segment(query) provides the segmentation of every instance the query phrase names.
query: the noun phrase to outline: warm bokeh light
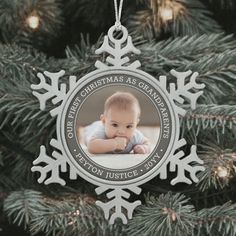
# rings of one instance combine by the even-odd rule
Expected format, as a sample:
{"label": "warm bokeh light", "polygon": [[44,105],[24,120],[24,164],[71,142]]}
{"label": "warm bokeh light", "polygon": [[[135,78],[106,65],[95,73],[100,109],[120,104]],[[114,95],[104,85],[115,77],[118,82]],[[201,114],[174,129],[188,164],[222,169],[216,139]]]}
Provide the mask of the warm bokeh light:
{"label": "warm bokeh light", "polygon": [[228,176],[228,172],[227,168],[220,166],[217,168],[217,173],[218,177],[222,178],[226,178]]}
{"label": "warm bokeh light", "polygon": [[163,21],[168,21],[173,20],[173,10],[170,8],[167,7],[165,8],[160,9],[160,17],[161,17]]}
{"label": "warm bokeh light", "polygon": [[181,2],[174,0],[151,0],[151,9],[153,13],[153,23],[155,27],[157,30],[165,26],[170,22],[174,21],[179,17],[181,17],[186,16],[187,12],[185,7]]}
{"label": "warm bokeh light", "polygon": [[40,19],[39,18],[37,15],[30,15],[27,19],[26,21],[29,27],[33,29],[37,29],[39,26]]}

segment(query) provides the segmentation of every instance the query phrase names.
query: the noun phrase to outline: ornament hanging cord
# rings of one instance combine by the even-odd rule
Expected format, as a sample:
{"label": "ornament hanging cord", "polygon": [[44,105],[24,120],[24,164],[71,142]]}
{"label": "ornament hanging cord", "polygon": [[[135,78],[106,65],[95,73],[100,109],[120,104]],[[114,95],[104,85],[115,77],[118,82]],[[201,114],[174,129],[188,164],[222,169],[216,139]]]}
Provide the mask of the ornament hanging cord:
{"label": "ornament hanging cord", "polygon": [[121,30],[121,21],[120,23],[122,9],[123,5],[123,0],[121,0],[119,6],[119,11],[118,9],[118,5],[117,0],[114,0],[115,12],[115,16],[116,20],[115,24],[116,30]]}

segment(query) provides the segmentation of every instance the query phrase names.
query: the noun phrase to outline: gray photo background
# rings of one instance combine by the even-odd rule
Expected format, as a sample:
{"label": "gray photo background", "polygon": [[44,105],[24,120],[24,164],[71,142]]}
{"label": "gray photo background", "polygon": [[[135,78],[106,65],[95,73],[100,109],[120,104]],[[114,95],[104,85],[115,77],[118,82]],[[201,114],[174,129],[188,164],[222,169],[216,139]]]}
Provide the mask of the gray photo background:
{"label": "gray photo background", "polygon": [[139,101],[141,109],[141,114],[139,126],[159,126],[159,116],[155,107],[152,102],[147,96],[137,89],[130,87],[119,85],[119,86],[116,85],[103,88],[98,91],[94,92],[93,94],[88,97],[82,106],[77,116],[77,126],[84,126],[88,125],[96,120],[100,120],[100,115],[103,113],[105,100],[114,93],[118,91],[129,92],[133,94]]}

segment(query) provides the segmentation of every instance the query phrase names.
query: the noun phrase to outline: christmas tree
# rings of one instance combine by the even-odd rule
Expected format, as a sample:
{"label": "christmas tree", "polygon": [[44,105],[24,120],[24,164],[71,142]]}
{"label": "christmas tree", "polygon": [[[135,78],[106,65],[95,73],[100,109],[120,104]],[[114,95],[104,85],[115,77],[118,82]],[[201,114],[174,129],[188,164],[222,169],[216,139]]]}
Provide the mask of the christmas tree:
{"label": "christmas tree", "polygon": [[[39,156],[40,145],[45,145],[50,152],[49,142],[56,134],[56,120],[49,115],[50,106],[41,111],[36,97],[32,95],[31,84],[38,84],[37,73],[45,71],[56,72],[65,69],[64,83],[68,83],[68,75],[75,75],[78,79],[95,69],[94,65],[97,59],[103,60],[102,56],[95,55],[95,50],[102,44],[102,38],[114,23],[114,2],[110,0],[66,0],[0,0],[0,7],[0,141],[0,235],[79,235],[84,236],[137,235],[150,236],[209,235],[232,236],[236,234],[236,206],[235,199],[236,189],[235,185],[236,169],[236,93],[236,0],[124,0],[122,15],[122,25],[126,26],[136,46],[142,51],[138,58],[142,65],[142,69],[157,78],[161,75],[169,75],[170,70],[185,71],[190,70],[199,72],[198,82],[205,84],[204,94],[200,97],[196,110],[188,111],[186,116],[181,117],[181,136],[187,140],[189,145],[196,144],[198,156],[204,161],[205,171],[198,173],[199,182],[190,185],[184,184],[171,185],[169,179],[161,180],[158,176],[141,186],[144,191],[137,197],[143,204],[135,209],[133,219],[125,226],[119,219],[112,226],[105,220],[103,211],[94,203],[105,196],[95,196],[94,186],[79,177],[75,180],[69,180],[69,172],[60,175],[68,183],[64,186],[53,184],[45,185],[37,183],[38,173],[31,171],[33,161]],[[168,84],[174,79],[168,76]],[[183,105],[188,110],[187,103]]]}

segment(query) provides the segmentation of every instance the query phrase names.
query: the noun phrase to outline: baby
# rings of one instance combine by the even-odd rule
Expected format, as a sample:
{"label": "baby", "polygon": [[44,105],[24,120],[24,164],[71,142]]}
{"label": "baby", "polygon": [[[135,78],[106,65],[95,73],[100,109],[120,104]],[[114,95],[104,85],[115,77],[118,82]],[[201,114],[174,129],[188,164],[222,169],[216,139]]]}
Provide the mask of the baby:
{"label": "baby", "polygon": [[150,152],[149,142],[147,138],[138,130],[136,128],[138,124],[141,110],[138,100],[130,93],[124,92],[115,92],[112,96],[108,97],[105,103],[104,108],[104,113],[100,117],[100,121],[96,121],[86,128],[86,132],[87,136],[86,141],[87,147],[89,152],[94,154],[109,153],[129,153],[133,150],[134,154],[144,154]]}

